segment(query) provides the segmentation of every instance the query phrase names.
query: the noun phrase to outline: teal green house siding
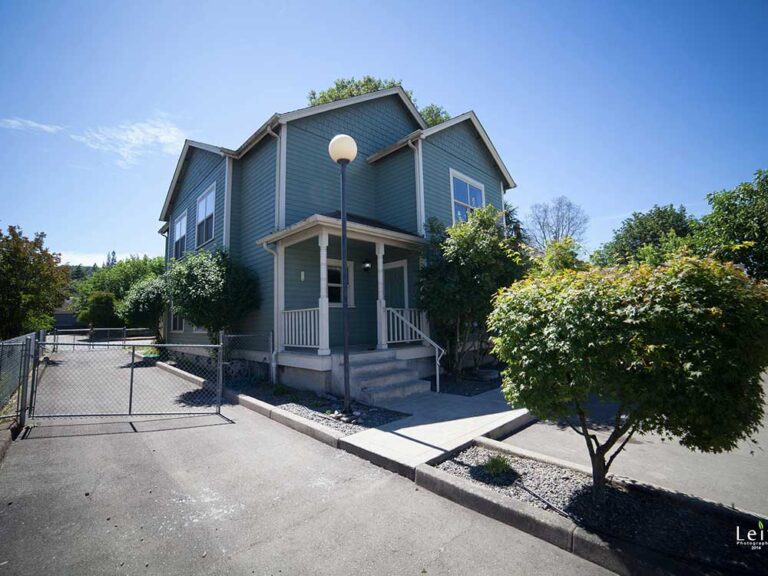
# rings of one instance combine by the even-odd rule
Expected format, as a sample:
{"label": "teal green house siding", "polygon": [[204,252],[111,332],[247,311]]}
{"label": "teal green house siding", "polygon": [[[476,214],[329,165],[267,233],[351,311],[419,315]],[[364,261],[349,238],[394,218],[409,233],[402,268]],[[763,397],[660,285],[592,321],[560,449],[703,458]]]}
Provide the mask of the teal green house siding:
{"label": "teal green house siding", "polygon": [[407,146],[376,162],[376,219],[414,234],[418,234],[415,162],[415,152]]}
{"label": "teal green house siding", "polygon": [[377,166],[365,162],[366,157],[404,137],[419,127],[416,121],[396,95],[345,107],[290,122],[287,126],[286,153],[286,204],[285,225],[290,225],[316,213],[325,213],[340,209],[339,169],[328,156],[328,143],[336,134],[345,133],[355,138],[358,148],[358,158],[348,167],[348,211],[369,218],[377,218]]}
{"label": "teal green house siding", "polygon": [[[226,163],[223,157],[207,151],[195,148],[190,150],[184,170],[177,185],[177,192],[170,208],[167,262],[172,256],[176,220],[186,212],[187,216],[186,243],[186,252],[197,250],[196,227],[196,218],[197,200],[211,185],[215,184],[214,238],[199,248],[213,250],[223,247],[223,237],[225,213],[224,207],[225,199],[225,179]],[[206,333],[194,332],[192,324],[185,320],[184,333],[170,332],[171,319],[168,313],[166,322],[168,327],[167,334],[168,341],[174,343],[189,343],[196,344],[209,342]]]}
{"label": "teal green house siding", "polygon": [[240,264],[250,269],[259,279],[261,302],[259,309],[248,315],[236,328],[237,333],[252,334],[255,341],[267,341],[269,333],[273,331],[274,258],[257,243],[258,239],[272,232],[275,228],[275,207],[276,161],[278,150],[277,139],[267,138],[252,149],[241,159],[233,161],[233,183],[230,251],[233,259]]}
{"label": "teal green house siding", "polygon": [[470,122],[463,122],[439,132],[422,141],[423,156],[425,220],[435,217],[449,227],[452,223],[452,213],[450,179],[449,172],[453,169],[484,184],[486,205],[491,204],[502,210],[503,202],[501,187],[503,178],[479,136]]}
{"label": "teal green house siding", "polygon": [[[485,203],[503,208],[503,188],[514,184],[505,168],[501,169],[475,127],[476,118],[425,131],[407,101],[407,96],[392,92],[334,107],[275,115],[236,151],[189,141],[175,173],[175,186],[161,218],[168,222],[166,261],[171,262],[176,219],[187,211],[186,250],[227,248],[235,262],[251,270],[259,279],[261,307],[240,320],[231,332],[252,336],[240,344],[250,350],[268,351],[270,335],[275,329],[275,258],[259,243],[262,238],[317,214],[326,214],[340,210],[339,169],[328,156],[328,142],[338,133],[350,134],[357,142],[358,156],[348,169],[347,212],[376,221],[369,224],[419,235],[418,202],[419,179],[423,182],[424,222],[434,216],[450,227],[452,223],[451,169],[483,184]],[[377,259],[374,241],[355,240],[349,242],[349,259],[354,265],[354,307],[350,314],[352,344],[358,348],[374,348],[377,343]],[[284,248],[284,310],[319,307],[320,255],[317,236]],[[407,261],[407,276],[397,272],[385,273],[385,285],[400,299],[407,295],[406,307],[417,308],[420,239],[391,236],[391,243],[411,248],[397,248],[385,242],[384,264]],[[198,248],[196,232],[196,201],[213,184],[216,192],[213,240]],[[188,321],[182,334],[171,332],[170,314],[166,320],[166,336],[171,343],[206,343],[208,335],[194,331]],[[330,346],[336,348],[342,344],[341,308],[332,306],[329,311]],[[340,260],[340,240],[335,230],[329,233],[328,259]],[[227,210],[225,203],[228,177],[231,193]],[[225,218],[228,210],[228,243],[225,247]],[[369,239],[385,238],[384,233],[373,231]],[[370,271],[363,270],[366,260],[372,264]],[[291,236],[274,236],[287,243]],[[421,162],[414,148],[421,146]]]}

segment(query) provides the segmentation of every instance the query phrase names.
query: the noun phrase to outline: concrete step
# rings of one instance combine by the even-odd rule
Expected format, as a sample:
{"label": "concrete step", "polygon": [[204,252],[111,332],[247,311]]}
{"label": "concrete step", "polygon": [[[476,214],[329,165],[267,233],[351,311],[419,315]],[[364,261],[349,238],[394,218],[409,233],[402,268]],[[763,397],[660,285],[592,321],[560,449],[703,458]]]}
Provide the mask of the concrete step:
{"label": "concrete step", "polygon": [[[350,367],[364,365],[374,362],[386,360],[394,360],[396,356],[396,352],[393,350],[378,350],[374,351],[370,351],[354,353],[350,355]],[[340,363],[343,367],[343,357]]]}
{"label": "concrete step", "polygon": [[407,360],[385,359],[381,359],[358,365],[350,365],[350,373],[352,377],[363,379],[380,374],[400,370],[406,369],[408,364]]}
{"label": "concrete step", "polygon": [[393,369],[383,372],[369,374],[361,377],[357,376],[356,381],[362,389],[386,386],[392,384],[407,382],[418,380],[418,372],[412,369]]}
{"label": "concrete step", "polygon": [[430,383],[424,380],[412,380],[410,381],[394,383],[379,386],[362,388],[361,393],[361,401],[366,404],[376,406],[385,401],[428,392],[430,391]]}

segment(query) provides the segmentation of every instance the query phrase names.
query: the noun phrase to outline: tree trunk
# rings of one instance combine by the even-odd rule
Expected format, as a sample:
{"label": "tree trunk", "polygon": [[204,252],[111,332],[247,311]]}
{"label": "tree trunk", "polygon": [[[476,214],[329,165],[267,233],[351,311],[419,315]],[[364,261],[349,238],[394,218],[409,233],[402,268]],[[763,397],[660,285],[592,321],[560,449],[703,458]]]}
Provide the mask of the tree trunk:
{"label": "tree trunk", "polygon": [[598,495],[602,493],[606,483],[607,467],[604,456],[600,452],[596,452],[590,455],[592,468],[593,490],[593,495]]}

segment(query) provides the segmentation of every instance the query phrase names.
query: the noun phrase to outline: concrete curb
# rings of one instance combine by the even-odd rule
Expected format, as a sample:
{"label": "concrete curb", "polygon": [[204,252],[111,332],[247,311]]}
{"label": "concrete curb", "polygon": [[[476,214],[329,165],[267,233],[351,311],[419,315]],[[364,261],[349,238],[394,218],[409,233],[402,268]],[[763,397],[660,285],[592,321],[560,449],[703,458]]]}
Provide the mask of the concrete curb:
{"label": "concrete curb", "polygon": [[15,424],[15,421],[11,421],[10,423],[6,423],[0,424],[0,462],[1,464],[13,440],[13,424]]}
{"label": "concrete curb", "polygon": [[343,434],[306,418],[297,415],[247,395],[224,390],[224,398],[231,402],[258,413],[294,430],[309,436],[334,448],[340,448],[339,444]]}
{"label": "concrete curb", "polygon": [[189,382],[197,385],[203,387],[206,381],[205,379],[194,375],[181,369],[161,361],[157,361],[155,366],[179,377]]}
{"label": "concrete curb", "polygon": [[[708,514],[715,514],[728,519],[737,518],[745,522],[752,522],[757,518],[764,518],[761,514],[725,505],[725,504],[677,491],[654,484],[642,482],[610,473],[606,477],[608,483],[631,491],[642,492],[646,494],[661,495],[682,505],[699,510]],[[592,473],[590,468],[561,459],[486,438],[476,438],[475,444],[485,448],[509,454],[513,456],[530,459],[579,472],[591,477]]]}
{"label": "concrete curb", "polygon": [[623,575],[652,574],[700,574],[700,570],[646,548],[606,536],[600,536],[578,527],[572,520],[522,502],[512,500],[490,489],[479,486],[422,463],[415,470],[415,483],[420,486],[465,507],[521,530],[591,562]]}
{"label": "concrete curb", "polygon": [[414,468],[351,443],[344,437],[340,437],[338,444],[338,448],[353,455],[368,461],[375,465],[405,477],[410,480],[414,480],[415,474]]}
{"label": "concrete curb", "polygon": [[539,419],[529,412],[526,413],[510,421],[486,434],[485,437],[496,440],[496,439],[508,436],[521,430],[527,427]]}

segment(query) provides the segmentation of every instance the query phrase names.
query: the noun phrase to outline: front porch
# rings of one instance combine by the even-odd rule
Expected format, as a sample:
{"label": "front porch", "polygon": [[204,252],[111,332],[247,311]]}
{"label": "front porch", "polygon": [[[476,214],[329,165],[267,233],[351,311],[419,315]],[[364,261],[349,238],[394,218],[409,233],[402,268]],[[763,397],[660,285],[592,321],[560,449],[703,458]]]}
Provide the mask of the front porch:
{"label": "front porch", "polygon": [[[352,354],[353,384],[358,396],[371,395],[371,384],[383,383],[392,394],[398,378],[406,390],[436,372],[435,356],[443,351],[429,339],[429,324],[425,315],[416,306],[416,285],[423,239],[399,230],[373,225],[373,221],[351,216],[348,225],[348,248],[346,264],[349,276],[349,337]],[[336,394],[342,369],[343,322],[341,303],[341,230],[339,219],[328,215],[316,215],[263,239],[261,243],[270,245],[276,256],[275,325],[277,362],[283,382]],[[364,368],[368,364],[377,365],[371,370]]]}

